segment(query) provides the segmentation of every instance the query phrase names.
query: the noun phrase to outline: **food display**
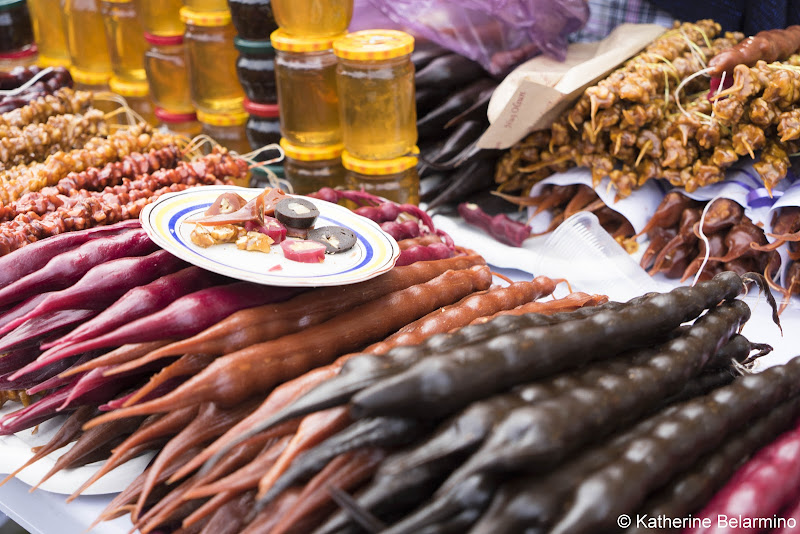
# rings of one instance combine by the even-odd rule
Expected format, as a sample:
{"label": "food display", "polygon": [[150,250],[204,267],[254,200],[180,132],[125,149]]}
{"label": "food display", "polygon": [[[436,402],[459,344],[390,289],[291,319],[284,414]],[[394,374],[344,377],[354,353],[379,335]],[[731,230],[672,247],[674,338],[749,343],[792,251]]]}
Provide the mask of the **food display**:
{"label": "food display", "polygon": [[[0,75],[0,479],[0,510],[20,487],[66,495],[64,532],[95,527],[110,532],[221,534],[462,533],[737,532],[736,527],[705,528],[721,516],[771,520],[761,531],[788,534],[798,519],[800,358],[797,354],[800,281],[800,184],[793,164],[800,150],[798,26],[745,37],[711,20],[678,22],[623,63],[595,73],[562,109],[549,110],[552,125],[529,133],[505,151],[480,148],[492,96],[500,81],[475,62],[427,40],[410,27],[346,33],[363,14],[352,1],[295,2],[235,1],[66,0],[63,5],[65,43],[59,56],[57,35],[42,48],[44,63],[68,57],[74,69],[23,67]],[[44,2],[30,2],[41,40]],[[673,530],[647,522],[658,517],[686,521]],[[571,224],[581,212],[594,227]]]}

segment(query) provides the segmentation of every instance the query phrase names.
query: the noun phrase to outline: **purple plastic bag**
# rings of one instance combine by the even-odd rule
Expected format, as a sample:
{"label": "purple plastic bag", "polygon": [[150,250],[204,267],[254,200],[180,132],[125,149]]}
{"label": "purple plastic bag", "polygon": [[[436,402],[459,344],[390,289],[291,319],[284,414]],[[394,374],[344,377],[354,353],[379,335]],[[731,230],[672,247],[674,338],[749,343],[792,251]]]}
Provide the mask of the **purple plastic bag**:
{"label": "purple plastic bag", "polygon": [[418,37],[430,40],[478,62],[493,75],[503,75],[513,66],[541,52],[560,60],[565,59],[568,35],[582,27],[590,16],[587,0],[356,0],[352,29],[381,28],[391,27],[406,30]]}

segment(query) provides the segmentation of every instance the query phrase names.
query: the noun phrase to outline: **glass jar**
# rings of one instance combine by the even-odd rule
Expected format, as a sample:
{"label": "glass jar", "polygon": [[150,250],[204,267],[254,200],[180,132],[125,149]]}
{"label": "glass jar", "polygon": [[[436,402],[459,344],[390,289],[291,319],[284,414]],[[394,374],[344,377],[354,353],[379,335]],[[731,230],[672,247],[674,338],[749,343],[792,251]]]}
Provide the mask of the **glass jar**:
{"label": "glass jar", "polygon": [[343,142],[348,153],[355,157],[370,160],[388,160],[410,154],[417,141],[414,67],[409,58],[414,46],[414,38],[405,32],[393,30],[366,30],[350,34],[334,42],[334,52],[339,59],[337,70],[337,83],[341,113]]}
{"label": "glass jar", "polygon": [[239,53],[236,65],[237,75],[245,94],[246,98],[254,102],[271,104],[277,102],[277,93],[275,71],[275,52],[270,41],[253,41],[236,37],[233,42]]}
{"label": "glass jar", "polygon": [[241,111],[244,94],[236,76],[236,51],[233,45],[234,31],[229,11],[219,11],[206,13],[196,12],[185,7],[181,9],[181,18],[186,24],[186,31],[184,37],[192,100],[197,109],[209,113],[221,113]]}
{"label": "glass jar", "polygon": [[119,79],[130,82],[146,82],[146,76],[144,65],[144,54],[147,48],[147,44],[143,36],[143,27],[133,0],[101,0],[101,8],[113,73]]}
{"label": "glass jar", "polygon": [[66,40],[64,16],[61,6],[61,0],[28,0],[28,7],[30,11],[34,33],[39,51],[39,63],[43,66],[63,66],[67,67],[71,64]]}
{"label": "glass jar", "polygon": [[102,75],[109,79],[112,74],[111,60],[105,35],[103,20],[99,5],[99,0],[64,0],[65,31],[70,58],[73,67],[84,73]]}
{"label": "glass jar", "polygon": [[204,133],[229,150],[242,154],[250,153],[250,147],[247,139],[245,127],[248,117],[247,113],[243,110],[238,112],[230,113],[207,113],[198,109],[197,114],[198,121],[202,124]]}
{"label": "glass jar", "polygon": [[341,137],[336,80],[336,58],[331,48],[333,39],[329,38],[313,39],[294,38],[279,30],[272,34],[272,43],[276,51],[276,76],[282,133],[283,137],[292,144],[302,146],[328,146],[341,143]]}
{"label": "glass jar", "polygon": [[191,139],[201,134],[203,127],[197,120],[197,116],[194,112],[188,113],[174,113],[159,107],[155,107],[155,116],[161,123],[160,130],[171,133]]}
{"label": "glass jar", "polygon": [[198,12],[212,12],[228,10],[227,0],[184,0],[184,6],[193,11]]}
{"label": "glass jar", "polygon": [[0,71],[9,71],[17,67],[29,67],[34,65],[37,63],[38,53],[37,45],[33,45],[23,50],[0,55]]}
{"label": "glass jar", "polygon": [[183,5],[182,0],[137,0],[137,9],[142,21],[144,32],[154,35],[161,36],[172,36],[183,35],[185,27],[180,17],[180,10]]}
{"label": "glass jar", "polygon": [[292,187],[294,193],[302,195],[314,192],[324,187],[334,188],[345,184],[345,171],[342,165],[341,157],[343,148],[341,144],[311,147],[302,147],[291,144],[286,139],[282,139],[280,144],[285,153],[284,166],[285,177]]}
{"label": "glass jar", "polygon": [[244,39],[251,40],[268,40],[271,33],[279,28],[274,18],[271,0],[228,0],[228,6],[232,15],[232,20],[239,36]]}
{"label": "glass jar", "polygon": [[[75,90],[95,92],[110,92],[109,82],[110,78],[110,73],[93,73],[80,70],[73,67],[70,70],[73,80]],[[92,106],[106,113],[110,113],[119,108],[119,104],[110,100],[102,99],[94,99]]]}
{"label": "glass jar", "polygon": [[279,117],[280,113],[279,106],[275,104],[260,104],[254,103],[246,99],[244,103],[244,108],[250,115],[246,125],[246,134],[252,151],[267,145],[279,143],[281,138]]}
{"label": "glass jar", "polygon": [[[124,98],[130,108],[149,124],[153,125],[157,124],[157,119],[155,115],[155,107],[149,93],[149,85],[145,82],[129,82],[116,77],[112,77],[109,83],[110,90],[118,94]],[[120,124],[127,124],[126,116],[123,114],[116,116]]]}
{"label": "glass jar", "polygon": [[30,15],[27,4],[25,0],[0,0],[0,54],[7,54],[28,49],[34,45],[34,34]]}
{"label": "glass jar", "polygon": [[[418,157],[414,155],[401,157],[389,160],[371,161],[355,158],[346,151],[342,155],[343,166],[347,169],[346,178],[346,188],[351,189],[363,190],[399,203],[419,204],[419,176],[417,170]],[[419,154],[415,146],[412,152]]]}
{"label": "glass jar", "polygon": [[272,7],[276,22],[280,28],[288,34],[295,36],[310,37],[331,37],[345,32],[349,26],[353,13],[353,0],[272,0]]}
{"label": "glass jar", "polygon": [[145,38],[151,46],[145,54],[144,64],[151,95],[155,105],[178,114],[194,113],[194,107],[192,102],[183,36],[158,36],[146,33]]}

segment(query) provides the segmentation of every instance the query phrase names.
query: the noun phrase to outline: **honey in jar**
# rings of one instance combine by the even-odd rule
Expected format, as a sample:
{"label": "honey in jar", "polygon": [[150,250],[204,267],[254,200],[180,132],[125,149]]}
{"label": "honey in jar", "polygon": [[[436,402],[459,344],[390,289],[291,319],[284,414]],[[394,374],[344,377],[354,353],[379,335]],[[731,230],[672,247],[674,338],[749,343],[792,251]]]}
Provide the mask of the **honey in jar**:
{"label": "honey in jar", "polygon": [[[149,88],[147,82],[129,82],[116,77],[112,77],[109,83],[110,90],[122,96],[126,101],[129,107],[145,121],[153,126],[158,123],[155,113],[155,107],[149,93]],[[117,116],[118,123],[127,124],[124,113]]]}
{"label": "honey in jar", "polygon": [[186,25],[186,32],[184,36],[192,99],[196,108],[207,113],[220,113],[235,112],[241,110],[244,97],[244,93],[237,79],[236,70],[237,53],[233,43],[235,32],[229,11],[198,12],[185,7],[181,11],[181,16]]}
{"label": "honey in jar", "polygon": [[280,145],[285,152],[284,167],[285,177],[292,187],[293,193],[302,195],[314,192],[324,187],[334,188],[345,184],[345,171],[342,165],[342,144],[337,144],[326,146],[304,147],[291,144],[286,139],[282,139]]}
{"label": "honey in jar", "polygon": [[27,0],[39,52],[39,63],[43,66],[70,66],[70,59],[66,41],[64,15],[61,6],[61,0]]}
{"label": "honey in jar", "polygon": [[341,115],[343,142],[348,153],[357,158],[371,160],[388,160],[410,154],[417,141],[414,67],[409,58],[414,46],[414,38],[405,32],[393,30],[366,30],[349,34],[334,42],[334,52],[338,58],[337,79]]}
{"label": "honey in jar", "polygon": [[[418,156],[410,155],[388,160],[373,161],[355,158],[345,150],[342,155],[343,166],[347,169],[346,178],[346,188],[356,190],[363,190],[378,196],[383,197],[401,204],[406,203],[419,204],[419,176],[417,170]],[[418,150],[414,146],[413,154],[418,154]]]}
{"label": "honey in jar", "polygon": [[353,15],[353,0],[272,0],[272,8],[275,19],[279,27],[289,35],[304,37],[330,37],[339,35],[347,30]]}
{"label": "honey in jar", "polygon": [[189,77],[185,54],[184,40],[182,35],[170,36],[159,36],[146,33],[145,38],[150,45],[145,55],[144,64],[151,95],[156,106],[178,114],[194,113],[189,82]]}
{"label": "honey in jar", "polygon": [[202,124],[204,133],[229,150],[242,154],[250,152],[250,146],[247,139],[245,126],[248,119],[248,114],[243,110],[231,113],[207,113],[198,109],[197,116],[198,121]]}
{"label": "honey in jar", "polygon": [[143,35],[143,27],[133,0],[101,0],[101,8],[113,72],[118,79],[129,82],[145,82],[144,55],[147,45]]}
{"label": "honey in jar", "polygon": [[65,30],[70,58],[73,67],[82,73],[104,75],[107,81],[112,75],[111,61],[104,29],[103,19],[100,9],[99,0],[64,0],[64,8]]}
{"label": "honey in jar", "polygon": [[155,116],[161,122],[160,130],[165,132],[182,136],[188,139],[191,139],[201,134],[203,127],[197,120],[197,116],[194,112],[188,113],[174,113],[156,106],[155,111]]}
{"label": "honey in jar", "polygon": [[227,0],[184,0],[184,5],[189,9],[196,12],[211,12],[228,10]]}
{"label": "honey in jar", "polygon": [[336,79],[336,58],[331,49],[333,38],[317,38],[307,39],[293,37],[278,29],[271,37],[272,43],[276,51],[275,66],[282,135],[291,144],[301,146],[329,146],[341,143],[341,136]]}
{"label": "honey in jar", "polygon": [[170,36],[183,35],[185,27],[180,17],[180,10],[183,5],[182,0],[137,0],[137,10],[141,19],[144,31],[152,35],[161,36]]}

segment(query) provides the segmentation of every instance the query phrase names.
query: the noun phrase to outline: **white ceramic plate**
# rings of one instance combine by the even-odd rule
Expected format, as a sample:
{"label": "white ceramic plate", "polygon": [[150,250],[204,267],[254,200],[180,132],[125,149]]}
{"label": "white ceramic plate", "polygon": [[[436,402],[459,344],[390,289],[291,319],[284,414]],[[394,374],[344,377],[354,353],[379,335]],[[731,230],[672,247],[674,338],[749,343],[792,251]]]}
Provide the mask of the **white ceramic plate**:
{"label": "white ceramic plate", "polygon": [[349,228],[357,237],[357,244],[347,252],[325,256],[325,261],[314,265],[285,259],[279,245],[274,245],[269,253],[239,250],[234,244],[225,244],[202,248],[192,243],[190,237],[194,225],[183,222],[198,218],[223,192],[236,192],[249,201],[260,193],[263,189],[251,189],[232,186],[203,186],[165,195],[155,202],[145,207],[140,216],[141,223],[153,241],[163,248],[188,262],[205,269],[237,279],[267,285],[313,287],[351,284],[372,278],[393,268],[400,252],[399,247],[393,238],[381,230],[377,224],[341,206],[308,197],[301,197],[313,203],[321,212],[314,227],[334,225]]}

